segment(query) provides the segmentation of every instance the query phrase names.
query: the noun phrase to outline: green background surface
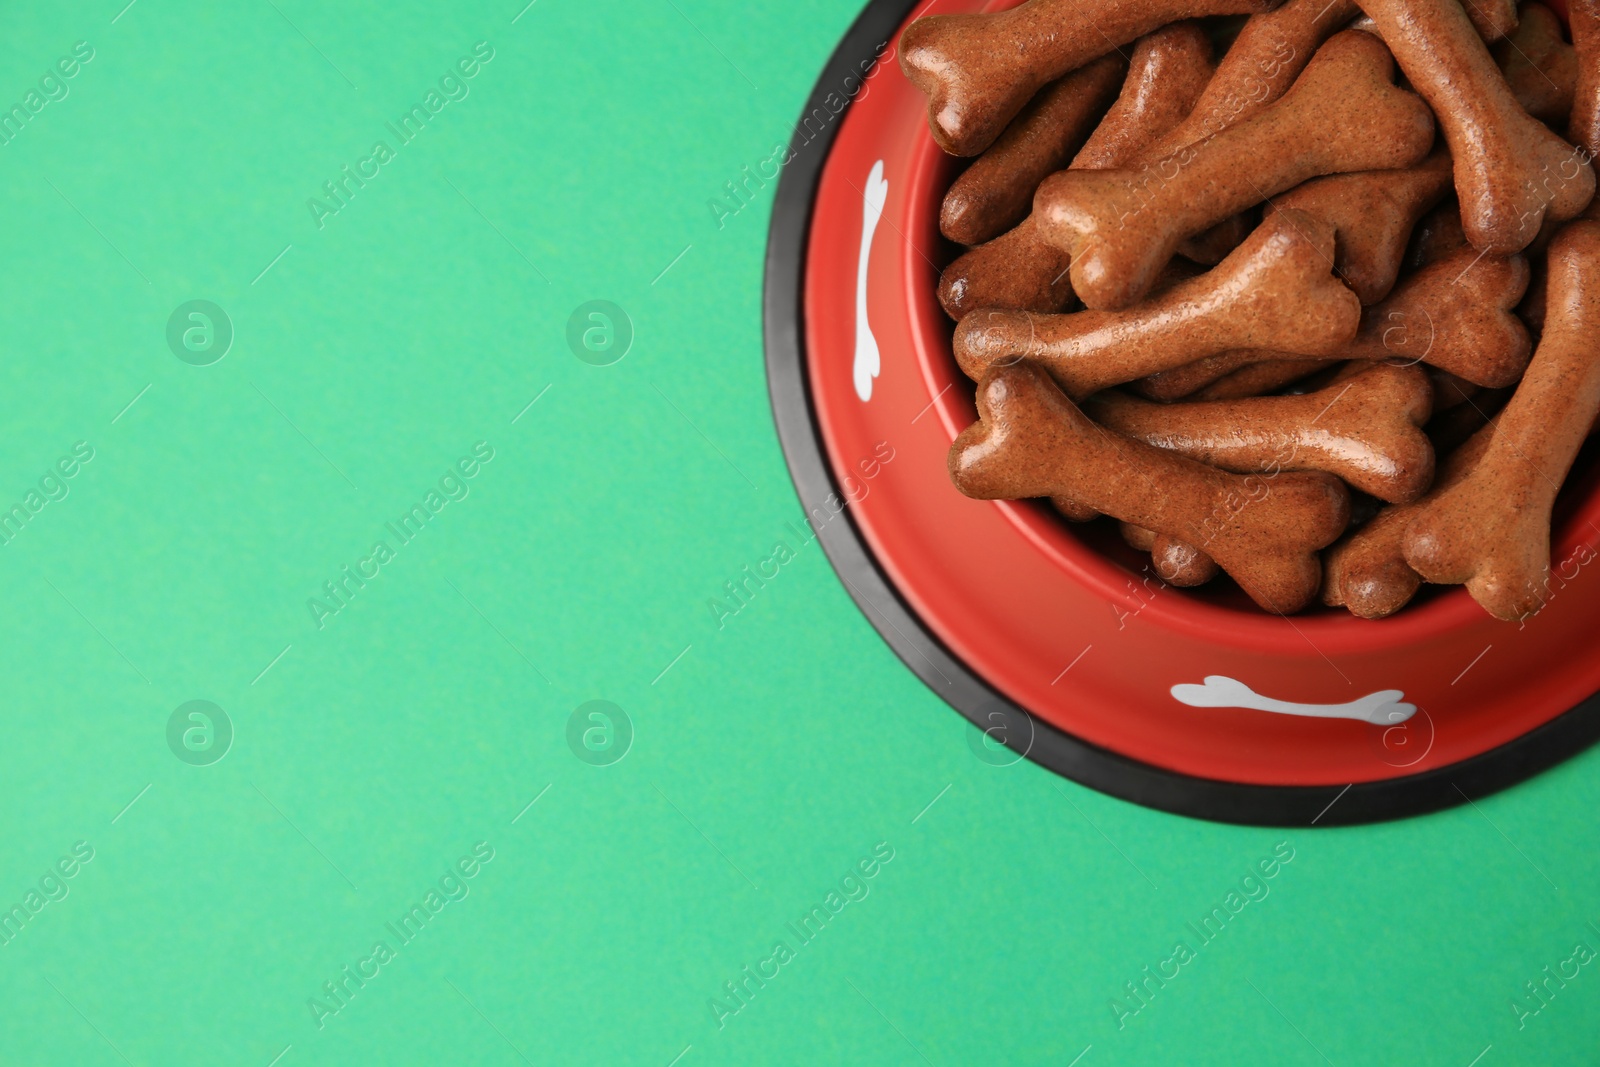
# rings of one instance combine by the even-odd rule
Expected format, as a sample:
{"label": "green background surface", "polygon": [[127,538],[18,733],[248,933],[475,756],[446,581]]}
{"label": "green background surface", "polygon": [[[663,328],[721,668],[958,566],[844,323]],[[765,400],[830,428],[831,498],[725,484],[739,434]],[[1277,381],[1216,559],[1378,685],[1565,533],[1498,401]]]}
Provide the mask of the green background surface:
{"label": "green background surface", "polygon": [[[814,543],[720,629],[705,602],[802,519],[768,413],[759,298],[771,187],[720,226],[706,202],[782,141],[855,5],[749,5],[690,0],[398,3],[347,9],[300,0],[110,2],[0,6],[0,101],[19,101],[80,40],[95,54],[0,152],[4,189],[0,510],[19,504],[80,440],[95,453],[0,551],[5,677],[0,906],[20,905],[78,841],[94,854],[0,950],[0,1063],[7,1064],[778,1064],[1425,1064],[1594,1063],[1600,1039],[1600,968],[1586,965],[1520,1026],[1511,998],[1599,935],[1596,752],[1477,805],[1390,825],[1333,831],[1233,828],[1154,813],[1088,791],[1034,767],[976,759],[967,726],[901,665],[857,611]],[[454,901],[320,1023],[308,1002],[357,961],[479,841],[494,852]],[[1154,966],[1277,845],[1294,859],[1120,1029],[1111,999]],[[567,349],[567,317],[594,298],[625,308],[637,336],[620,363],[593,367]],[[236,333],[225,359],[194,367],[168,350],[167,317],[192,298],[224,307]],[[222,761],[194,767],[168,749],[168,718],[194,698],[223,707],[236,733]],[[632,750],[608,767],[581,762],[566,741],[575,708],[612,700],[632,721]],[[409,145],[386,129],[482,40],[494,56]],[[385,531],[481,440],[494,455],[409,545]],[[809,945],[789,930],[875,848],[894,855]],[[382,538],[396,555],[320,629],[306,603]],[[381,139],[396,155],[319,228],[306,202]],[[783,940],[795,955],[741,1007],[723,989]]]}

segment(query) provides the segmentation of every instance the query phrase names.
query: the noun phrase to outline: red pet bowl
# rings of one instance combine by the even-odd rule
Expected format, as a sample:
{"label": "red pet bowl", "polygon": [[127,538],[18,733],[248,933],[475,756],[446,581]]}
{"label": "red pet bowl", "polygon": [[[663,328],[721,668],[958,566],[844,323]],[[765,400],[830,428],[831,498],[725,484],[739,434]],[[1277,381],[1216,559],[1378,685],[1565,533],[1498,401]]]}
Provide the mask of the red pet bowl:
{"label": "red pet bowl", "polygon": [[[925,100],[898,71],[894,46],[914,5],[906,0],[875,0],[850,30],[806,104],[776,196],[764,286],[767,363],[776,423],[796,487],[830,560],[870,622],[916,674],[991,738],[1074,780],[1137,803],[1205,818],[1257,824],[1354,824],[1437,809],[1512,784],[1582,749],[1600,736],[1600,658],[1591,654],[1600,617],[1600,493],[1587,455],[1558,507],[1549,605],[1520,626],[1492,620],[1459,588],[1430,590],[1390,620],[1368,621],[1328,608],[1285,619],[1261,613],[1234,589],[1169,589],[1101,523],[1073,528],[1036,503],[974,501],[955,491],[945,470],[951,441],[976,418],[971,385],[953,362],[950,324],[934,296],[939,269],[954,253],[937,231],[938,202],[961,164],[940,152],[927,129]],[[915,14],[980,9],[977,0],[934,0]]]}

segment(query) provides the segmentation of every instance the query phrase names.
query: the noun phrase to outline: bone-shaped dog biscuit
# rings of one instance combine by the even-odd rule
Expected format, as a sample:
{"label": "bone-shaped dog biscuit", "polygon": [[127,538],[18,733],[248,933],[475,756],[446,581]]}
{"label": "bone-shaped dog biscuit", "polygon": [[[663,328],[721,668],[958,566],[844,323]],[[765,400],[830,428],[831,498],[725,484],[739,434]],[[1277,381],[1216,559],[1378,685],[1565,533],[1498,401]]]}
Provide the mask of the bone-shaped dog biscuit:
{"label": "bone-shaped dog biscuit", "polygon": [[1080,523],[1089,522],[1099,517],[1100,513],[1093,508],[1080,505],[1070,499],[1062,497],[1054,497],[1051,502],[1057,512],[1070,521]]}
{"label": "bone-shaped dog biscuit", "polygon": [[1220,571],[1213,559],[1194,547],[1165,535],[1127,523],[1120,523],[1120,531],[1125,542],[1136,550],[1150,553],[1152,566],[1158,576],[1167,584],[1182,588],[1198,587],[1212,580]]}
{"label": "bone-shaped dog biscuit", "polygon": [[1589,202],[1595,192],[1595,176],[1586,158],[1522,109],[1458,0],[1357,0],[1374,21],[1409,81],[1434,109],[1454,160],[1454,175],[1466,235],[1478,250],[1505,255],[1522,250],[1534,239],[1546,214],[1559,221],[1575,217]]}
{"label": "bone-shaped dog biscuit", "polygon": [[[1211,41],[1195,22],[1184,22],[1165,27],[1141,39],[1135,48],[1120,95],[1070,166],[1076,169],[1096,169],[1117,166],[1136,158],[1145,145],[1181,120],[1191,109],[1213,73]],[[943,308],[956,321],[978,307],[997,307],[1051,313],[1062,311],[1074,300],[1069,273],[1070,255],[1042,238],[1031,214],[1015,228],[961,255],[942,271],[938,293]],[[1033,189],[1027,189],[1030,209]]]}
{"label": "bone-shaped dog biscuit", "polygon": [[[1310,59],[1318,44],[1355,10],[1353,0],[1291,0],[1275,11],[1251,16],[1227,54],[1222,68],[1213,67],[1211,41],[1195,22],[1174,23],[1141,39],[1135,48],[1121,94],[1069,167],[1074,170],[1098,170],[1130,165],[1141,159],[1155,160],[1248,117],[1282,96]],[[959,257],[942,272],[938,295],[948,315],[957,320],[981,306],[1054,313],[1071,303],[1070,255],[1044,239],[1031,216],[1014,229]],[[1213,264],[1239,243],[1237,215],[1180,247]]]}
{"label": "bone-shaped dog biscuit", "polygon": [[949,317],[959,322],[977,308],[1023,309],[1052,314],[1067,308],[1075,299],[1070,280],[1070,255],[1043,239],[1031,215],[1017,227],[957,257],[942,271],[936,295]]}
{"label": "bone-shaped dog biscuit", "polygon": [[1331,275],[1333,231],[1327,223],[1287,208],[1275,214],[1220,266],[1197,278],[1180,283],[1135,308],[1051,316],[1018,311],[988,310],[968,315],[956,329],[953,348],[958,363],[971,378],[980,379],[992,365],[1026,359],[1046,368],[1068,394],[1077,398],[1221,351],[1240,348],[1270,349],[1314,356],[1339,351],[1352,340],[1361,316],[1358,298]]}
{"label": "bone-shaped dog biscuit", "polygon": [[1128,64],[1115,52],[1093,62],[1041,90],[1003,134],[958,177],[947,192],[941,209],[940,226],[945,236],[962,244],[976,245],[993,238],[1020,223],[1031,212],[1033,192],[1045,177],[1064,166],[1082,145],[1118,89]]}
{"label": "bone-shaped dog biscuit", "polygon": [[1428,489],[1434,475],[1434,449],[1421,428],[1431,415],[1433,389],[1426,373],[1415,367],[1358,367],[1355,376],[1303,395],[1162,405],[1108,390],[1083,403],[1083,412],[1102,426],[1237,474],[1282,470],[1321,470],[1338,476],[1352,487],[1389,502],[1411,501]]}
{"label": "bone-shaped dog biscuit", "polygon": [[[1137,161],[1152,166],[1191,143],[1199,142],[1247,118],[1279,99],[1302,71],[1319,45],[1357,11],[1353,0],[1290,0],[1275,10],[1253,15],[1247,20],[1184,120],[1141,151]],[[1236,214],[1179,245],[1180,254],[1209,266],[1217,263],[1242,242],[1252,228],[1249,220]],[[1099,170],[1122,164],[1105,163]]]}
{"label": "bone-shaped dog biscuit", "polygon": [[[959,258],[942,276],[937,294],[948,315],[959,321],[978,308],[1017,308],[1055,314],[1073,301],[1066,254],[1042,241],[1027,220],[1022,225]],[[1178,283],[1203,274],[1202,267],[1176,256],[1164,269],[1152,291],[1157,294]],[[1056,267],[1053,276],[1041,266]]]}
{"label": "bone-shaped dog biscuit", "polygon": [[[1175,23],[1141,39],[1134,52],[1123,92],[1068,169],[1108,169],[1144,160],[1158,162],[1166,155],[1242,120],[1281,97],[1308,62],[1317,46],[1356,10],[1353,0],[1290,0],[1279,9],[1250,17],[1213,76],[1210,40],[1195,22]],[[1039,237],[1030,220],[989,247],[971,250],[946,269],[941,279],[940,300],[954,319],[978,307],[1000,307],[1047,312],[1059,311],[1070,302],[1069,255]],[[1239,245],[1249,231],[1245,218],[1236,215],[1179,245],[1181,252],[1198,262],[1215,265]]]}
{"label": "bone-shaped dog biscuit", "polygon": [[1578,73],[1577,55],[1573,47],[1564,41],[1558,16],[1542,3],[1528,3],[1523,6],[1516,30],[1493,47],[1493,54],[1515,98],[1529,114],[1547,123],[1565,123],[1571,114]]}
{"label": "bone-shaped dog biscuit", "polygon": [[1207,552],[1263,608],[1280,614],[1300,610],[1320,586],[1321,567],[1317,551],[1334,540],[1349,521],[1349,495],[1336,477],[1314,472],[1286,472],[1272,478],[1231,474],[1098,427],[1081,413],[1039,367],[1021,364],[998,367],[980,382],[976,394],[980,422],[964,430],[949,454],[949,471],[958,491],[979,499],[1066,497],[1126,522],[1173,537]]}
{"label": "bone-shaped dog biscuit", "polygon": [[1194,588],[1208,583],[1220,573],[1221,569],[1212,557],[1194,546],[1165,534],[1156,534],[1150,549],[1153,567],[1158,576],[1169,584],[1182,588]]}
{"label": "bone-shaped dog biscuit", "polygon": [[1401,609],[1414,598],[1423,580],[1405,561],[1403,544],[1407,527],[1423,507],[1470,472],[1486,450],[1492,431],[1484,429],[1451,454],[1442,465],[1437,483],[1428,494],[1414,502],[1387,506],[1379,514],[1324,553],[1325,574],[1321,600],[1331,606],[1343,606],[1359,617],[1371,619],[1386,617]]}
{"label": "bone-shaped dog biscuit", "polygon": [[911,82],[929,98],[928,113],[934,139],[949,153],[966,157],[985,150],[1040,88],[1064,74],[1172,22],[1211,15],[1247,14],[1275,7],[1277,0],[1031,0],[1017,7],[993,13],[930,16],[915,20],[899,38],[900,65]]}
{"label": "bone-shaped dog biscuit", "polygon": [[1484,454],[1469,475],[1425,504],[1407,527],[1404,545],[1406,562],[1428,582],[1464,584],[1475,600],[1495,617],[1514,621],[1539,611],[1548,597],[1551,509],[1558,490],[1600,410],[1600,363],[1596,342],[1600,334],[1600,292],[1592,282],[1600,271],[1600,223],[1586,221],[1570,225],[1556,236],[1549,249],[1549,298],[1544,334],[1524,378],[1499,417]]}
{"label": "bone-shaped dog biscuit", "polygon": [[1358,12],[1353,0],[1290,0],[1277,9],[1250,16],[1217,66],[1216,72],[1181,122],[1157,138],[1140,153],[1140,159],[1156,162],[1187,146],[1206,139],[1249,118],[1281,98],[1288,91],[1322,43]]}
{"label": "bone-shaped dog biscuit", "polygon": [[1130,58],[1128,72],[1116,100],[1070,164],[1070,168],[1096,170],[1120,166],[1139,157],[1156,141],[1188,116],[1214,76],[1213,47],[1209,36],[1198,22],[1184,21],[1167,26],[1138,40]]}
{"label": "bone-shaped dog biscuit", "polygon": [[1508,258],[1483,255],[1468,248],[1457,251],[1405,279],[1387,299],[1365,310],[1357,338],[1342,354],[1352,359],[1422,361],[1484,387],[1501,387],[1514,383],[1528,364],[1532,344],[1526,328],[1513,312],[1525,294],[1531,276],[1526,259],[1518,254]]}
{"label": "bone-shaped dog biscuit", "polygon": [[1046,179],[1035,195],[1034,218],[1044,236],[1072,254],[1071,278],[1075,291],[1088,307],[1103,310],[1125,307],[1141,298],[1182,241],[1275,194],[1322,174],[1408,167],[1421,161],[1433,141],[1433,118],[1421,99],[1392,85],[1393,61],[1380,40],[1361,31],[1346,31],[1327,41],[1284,97],[1254,116],[1143,170],[1065,171]]}
{"label": "bone-shaped dog biscuit", "polygon": [[[1169,402],[1197,395],[1199,391],[1247,369],[1270,363],[1282,368],[1266,372],[1261,380],[1283,384],[1313,373],[1323,363],[1310,357],[1300,358],[1271,349],[1240,348],[1229,350],[1161,371],[1131,383],[1129,389],[1148,399]],[[1291,363],[1304,363],[1303,372],[1290,377],[1287,365]],[[1213,394],[1208,399],[1224,399]],[[1252,375],[1249,380],[1254,383],[1257,379]]]}
{"label": "bone-shaped dog biscuit", "polygon": [[1519,25],[1519,11],[1516,0],[1461,0],[1461,4],[1474,28],[1485,43],[1492,44],[1509,36]]}
{"label": "bone-shaped dog biscuit", "polygon": [[1600,0],[1568,0],[1569,25],[1578,62],[1578,70],[1568,132],[1569,139],[1587,152],[1591,160],[1600,155]]}
{"label": "bone-shaped dog biscuit", "polygon": [[[1530,270],[1524,256],[1496,257],[1475,253],[1468,246],[1409,276],[1385,299],[1363,311],[1357,337],[1336,354],[1351,360],[1426,362],[1484,387],[1501,387],[1515,382],[1526,366],[1533,347],[1527,329],[1514,312],[1529,285]],[[1280,361],[1286,353],[1254,346],[1211,356],[1158,373],[1135,384],[1135,391],[1150,399],[1171,400],[1189,396],[1243,367],[1268,360]]]}
{"label": "bone-shaped dog biscuit", "polygon": [[1265,395],[1337,364],[1338,360],[1273,359],[1247,365],[1229,373],[1190,395],[1191,399],[1198,401],[1232,400]]}
{"label": "bone-shaped dog biscuit", "polygon": [[1417,168],[1389,171],[1371,171],[1322,177],[1272,199],[1273,206],[1298,208],[1332,223],[1336,231],[1335,270],[1366,305],[1378,302],[1391,292],[1404,260],[1411,235],[1419,219],[1441,199],[1450,188],[1451,164],[1448,154],[1437,150]]}

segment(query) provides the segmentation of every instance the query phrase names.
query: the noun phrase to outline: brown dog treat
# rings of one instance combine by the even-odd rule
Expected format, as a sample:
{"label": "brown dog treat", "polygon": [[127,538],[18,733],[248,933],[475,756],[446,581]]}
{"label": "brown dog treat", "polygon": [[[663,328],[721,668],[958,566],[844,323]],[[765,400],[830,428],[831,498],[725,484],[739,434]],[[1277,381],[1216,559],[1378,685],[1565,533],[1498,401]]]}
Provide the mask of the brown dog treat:
{"label": "brown dog treat", "polygon": [[[1198,276],[1201,272],[1198,267],[1181,259],[1174,259],[1169,265],[1162,281],[1156,286],[1159,293],[1182,281]],[[1060,513],[1070,521],[1079,522],[1087,522],[1098,516],[1098,512],[1075,503],[1069,500],[1057,500],[1053,502]]]}
{"label": "brown dog treat", "polygon": [[1162,134],[1141,153],[1140,160],[1154,163],[1254,116],[1283,96],[1305,68],[1320,45],[1358,10],[1353,0],[1289,0],[1279,8],[1250,16],[1218,65],[1215,74],[1181,123]]}
{"label": "brown dog treat", "polygon": [[1434,262],[1459,249],[1469,247],[1460,219],[1459,205],[1452,198],[1431,211],[1417,224],[1406,260],[1406,268],[1415,270]]}
{"label": "brown dog treat", "polygon": [[1035,195],[1034,220],[1045,237],[1073,254],[1071,274],[1074,289],[1088,307],[1103,310],[1125,307],[1142,297],[1182,241],[1259,202],[1317,175],[1347,171],[1393,169],[1417,164],[1433,140],[1433,119],[1421,99],[1392,85],[1393,62],[1382,43],[1369,34],[1351,31],[1335,35],[1316,55],[1286,95],[1254,116],[1145,170],[1065,171],[1046,179]]}
{"label": "brown dog treat", "polygon": [[[1030,222],[1026,223],[959,258],[942,274],[937,294],[948,316],[958,321],[977,308],[1002,308],[1054,314],[1064,310],[1074,299],[1067,274],[1069,265],[1066,254],[1039,239]],[[1157,292],[1203,272],[1199,266],[1176,256],[1168,264],[1153,290]],[[1043,263],[1059,266],[1052,277],[1038,269]]]}
{"label": "brown dog treat", "polygon": [[988,309],[965,317],[956,329],[953,346],[958,365],[976,381],[994,364],[1028,360],[1046,368],[1068,394],[1077,397],[1233,348],[1264,348],[1306,355],[1323,355],[1348,345],[1360,320],[1359,300],[1330,274],[1333,232],[1329,225],[1302,213],[1284,209],[1260,227],[1245,244],[1211,272],[1176,285],[1133,309],[1054,315]]}
{"label": "brown dog treat", "polygon": [[1070,169],[1105,169],[1120,166],[1137,158],[1149,145],[1181,122],[1191,112],[1215,71],[1212,42],[1201,25],[1193,20],[1171,24],[1140,39],[1133,51],[1127,75],[1115,102],[1071,163]]}
{"label": "brown dog treat", "polygon": [[[1353,0],[1291,0],[1276,10],[1250,16],[1227,51],[1215,74],[1182,124],[1169,131],[1141,154],[1140,161],[1152,165],[1190,144],[1209,137],[1249,117],[1277,100],[1288,90],[1320,44],[1356,9]],[[1203,264],[1217,264],[1242,242],[1253,228],[1253,220],[1236,215],[1185,241],[1178,247],[1181,254]]]}
{"label": "brown dog treat", "polygon": [[1435,488],[1415,502],[1387,506],[1365,524],[1345,537],[1324,555],[1325,574],[1321,597],[1325,604],[1344,607],[1361,618],[1375,619],[1389,616],[1412,601],[1423,580],[1406,562],[1403,549],[1405,531],[1414,517],[1431,501],[1466,476],[1486,451],[1491,432],[1484,430],[1443,460]]}
{"label": "brown dog treat", "polygon": [[[1462,0],[1475,29],[1487,44],[1492,44],[1504,38],[1517,23],[1516,0],[1484,0],[1483,6],[1474,6],[1474,0]],[[1362,14],[1351,22],[1347,28],[1363,30],[1380,36],[1377,24],[1370,16]]]}
{"label": "brown dog treat", "polygon": [[1343,354],[1352,359],[1422,361],[1485,387],[1501,387],[1514,383],[1527,366],[1532,347],[1527,329],[1512,311],[1523,298],[1531,275],[1526,259],[1518,254],[1508,258],[1482,255],[1464,248],[1406,278],[1387,299],[1365,310],[1358,336]]}
{"label": "brown dog treat", "polygon": [[1135,550],[1151,553],[1153,567],[1160,578],[1168,584],[1184,588],[1196,587],[1210,581],[1220,572],[1215,561],[1193,546],[1164,535],[1125,522],[1118,525],[1124,541]]}
{"label": "brown dog treat", "polygon": [[1469,475],[1422,507],[1407,528],[1404,544],[1406,562],[1429,582],[1466,585],[1472,597],[1492,615],[1503,620],[1519,620],[1542,609],[1548,594],[1551,510],[1555,497],[1600,409],[1600,359],[1595,358],[1596,335],[1600,328],[1600,292],[1585,282],[1600,273],[1600,223],[1584,222],[1569,226],[1556,237],[1549,250],[1550,292],[1545,333],[1526,374],[1498,420],[1485,453]]}
{"label": "brown dog treat", "polygon": [[1063,311],[1075,301],[1070,279],[1070,255],[1042,239],[1031,215],[1018,226],[996,238],[957,257],[942,271],[936,295],[949,318],[959,321],[978,308],[993,307],[1051,313]]}
{"label": "brown dog treat", "polygon": [[1335,360],[1276,359],[1249,364],[1229,373],[1190,395],[1189,399],[1200,401],[1215,401],[1241,399],[1266,395],[1303,380],[1318,372],[1339,365]]}
{"label": "brown dog treat", "polygon": [[[1118,166],[1133,159],[1150,140],[1161,135],[1188,113],[1213,72],[1210,40],[1195,22],[1173,24],[1143,38],[1136,46],[1120,96],[1070,166],[1079,170]],[[978,307],[998,307],[1049,313],[1065,310],[1074,300],[1069,273],[1070,255],[1042,238],[1031,215],[1010,231],[965,253],[946,267],[940,278],[939,298],[948,315],[957,320]]]}
{"label": "brown dog treat", "polygon": [[1273,207],[1300,208],[1333,224],[1336,231],[1335,270],[1366,305],[1377,303],[1390,293],[1398,276],[1413,229],[1422,215],[1437,204],[1450,188],[1452,162],[1443,150],[1432,153],[1420,166],[1408,170],[1359,172],[1316,179],[1273,199]]}
{"label": "brown dog treat", "polygon": [[[1526,365],[1532,348],[1527,331],[1510,311],[1522,299],[1530,274],[1525,257],[1487,257],[1464,247],[1405,279],[1388,298],[1364,310],[1356,340],[1337,354],[1345,358],[1370,361],[1401,360],[1426,362],[1484,386],[1497,387],[1513,383]],[[1304,373],[1290,378],[1292,366],[1253,369],[1266,363],[1281,364],[1292,353],[1255,349],[1228,350],[1133,382],[1132,390],[1148,399],[1170,401],[1195,396],[1237,373],[1241,376],[1228,390],[1207,393],[1202,399],[1224,399],[1241,395],[1240,390],[1276,388],[1319,369],[1307,360],[1287,360],[1305,364]]]}
{"label": "brown dog treat", "polygon": [[[1371,369],[1375,364],[1358,360],[1350,360],[1335,363],[1323,373],[1317,374],[1313,380],[1314,388],[1304,388],[1289,391],[1297,395],[1314,391],[1337,382],[1341,383],[1358,376]],[[1425,374],[1431,368],[1423,368]]]}
{"label": "brown dog treat", "polygon": [[1505,255],[1521,250],[1533,240],[1546,214],[1558,220],[1570,219],[1582,211],[1594,194],[1596,176],[1584,157],[1522,109],[1458,0],[1357,0],[1376,23],[1409,81],[1434,109],[1454,160],[1454,176],[1466,236],[1478,250]]}
{"label": "brown dog treat", "polygon": [[1459,0],[1474,28],[1485,43],[1496,43],[1507,37],[1519,26],[1519,15],[1517,0]]}
{"label": "brown dog treat", "polygon": [[1496,44],[1491,51],[1514,96],[1528,113],[1549,124],[1564,123],[1571,114],[1578,71],[1576,51],[1563,39],[1560,21],[1549,8],[1539,3],[1527,3],[1521,10],[1521,18],[1515,32]]}
{"label": "brown dog treat", "polygon": [[1348,522],[1349,496],[1336,477],[1312,472],[1286,472],[1273,477],[1232,474],[1100,428],[1082,414],[1039,367],[1021,364],[995,368],[979,385],[976,394],[980,421],[958,436],[949,455],[949,472],[958,490],[972,498],[999,499],[1065,496],[1116,518],[1193,545],[1212,557],[1263,609],[1288,614],[1305,606],[1320,586],[1321,569],[1317,551],[1334,540]]}
{"label": "brown dog treat", "polygon": [[1210,556],[1194,546],[1164,534],[1156,534],[1151,548],[1152,564],[1158,576],[1168,584],[1182,588],[1191,588],[1206,584],[1220,574],[1220,568]]}
{"label": "brown dog treat", "polygon": [[[1125,383],[1121,387],[1131,394],[1147,400],[1165,403],[1201,400],[1242,399],[1275,390],[1288,383],[1277,379],[1288,374],[1289,365],[1295,365],[1300,371],[1292,381],[1311,374],[1319,367],[1336,365],[1336,360],[1288,355],[1269,349],[1232,349]],[[1201,395],[1211,388],[1228,382],[1224,389],[1225,395]],[[1233,376],[1242,373],[1246,375],[1237,385],[1232,382]],[[1255,374],[1255,368],[1270,368]]]}
{"label": "brown dog treat", "polygon": [[929,98],[928,115],[934,139],[949,153],[964,156],[975,155],[987,148],[1040,88],[1064,74],[1172,22],[1211,15],[1252,13],[1270,8],[1276,0],[1033,0],[1001,12],[931,16],[915,20],[899,38],[900,65],[912,84]]}
{"label": "brown dog treat", "polygon": [[1067,498],[1056,497],[1051,500],[1052,505],[1062,516],[1070,521],[1080,523],[1088,522],[1098,517],[1100,513],[1092,508],[1082,506]]}
{"label": "brown dog treat", "polygon": [[1130,383],[1128,389],[1147,399],[1169,402],[1179,400],[1232,400],[1267,394],[1317,374],[1347,365],[1347,361],[1336,359],[1317,359],[1267,350],[1239,349],[1222,353]]}
{"label": "brown dog treat", "polygon": [[944,198],[940,219],[941,230],[947,238],[962,244],[977,245],[1009,230],[1030,214],[1033,192],[1045,177],[1066,165],[1084,142],[1117,91],[1128,64],[1119,54],[1111,53],[1045,87],[1012,122],[1005,132],[956,179]]}
{"label": "brown dog treat", "polygon": [[[1224,379],[1244,368],[1266,363],[1300,362],[1292,359],[1284,360],[1281,353],[1268,349],[1233,349],[1197,360],[1127,383],[1129,390],[1146,399],[1164,402],[1171,402],[1195,396],[1198,391]],[[1313,360],[1307,358],[1308,372]]]}
{"label": "brown dog treat", "polygon": [[1568,20],[1574,48],[1578,61],[1578,70],[1568,134],[1569,139],[1587,152],[1591,159],[1600,155],[1600,0],[1567,0]]}
{"label": "brown dog treat", "polygon": [[1304,395],[1162,405],[1108,390],[1083,403],[1083,412],[1102,426],[1226,470],[1244,474],[1270,470],[1321,470],[1338,476],[1352,487],[1389,502],[1402,502],[1418,498],[1432,481],[1435,461],[1431,443],[1420,428],[1431,415],[1432,386],[1426,374],[1415,367],[1376,366],[1357,369],[1353,377]]}

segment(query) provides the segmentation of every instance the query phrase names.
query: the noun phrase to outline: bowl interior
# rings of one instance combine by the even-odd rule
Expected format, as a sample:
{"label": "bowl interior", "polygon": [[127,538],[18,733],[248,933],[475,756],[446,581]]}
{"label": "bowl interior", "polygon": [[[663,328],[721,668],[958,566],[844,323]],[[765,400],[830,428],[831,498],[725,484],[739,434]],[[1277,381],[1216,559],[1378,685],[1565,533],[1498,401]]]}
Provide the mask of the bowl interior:
{"label": "bowl interior", "polygon": [[[1225,637],[1243,647],[1258,648],[1283,641],[1328,641],[1343,649],[1391,647],[1398,641],[1423,643],[1482,620],[1484,613],[1462,587],[1424,585],[1410,605],[1385,620],[1367,620],[1318,604],[1288,619],[1273,615],[1256,606],[1226,574],[1205,585],[1153,599],[1146,612],[1150,622],[1177,630]],[[940,396],[940,414],[952,438],[975,420],[974,383],[961,372],[950,348],[954,325],[935,298],[939,271],[963,250],[938,232],[937,218],[945,191],[970,161],[945,155],[922,122],[910,145],[913,241],[927,253],[926,292],[913,297],[911,313],[917,320],[918,358],[931,395]],[[1003,501],[995,503],[1039,551],[1110,601],[1124,596],[1129,583],[1154,580],[1149,555],[1126,546],[1113,520],[1101,518],[1082,524],[1066,520],[1044,501]],[[1557,499],[1552,522],[1552,565],[1557,566],[1581,552],[1585,537],[1600,532],[1600,440],[1588,439]]]}

